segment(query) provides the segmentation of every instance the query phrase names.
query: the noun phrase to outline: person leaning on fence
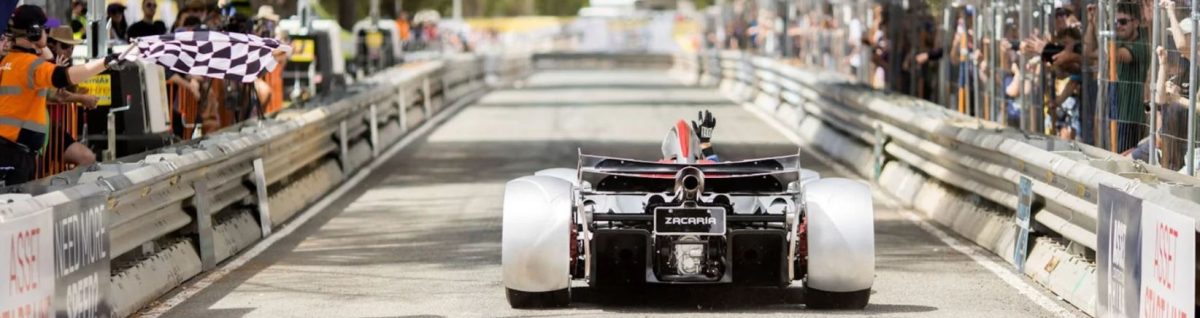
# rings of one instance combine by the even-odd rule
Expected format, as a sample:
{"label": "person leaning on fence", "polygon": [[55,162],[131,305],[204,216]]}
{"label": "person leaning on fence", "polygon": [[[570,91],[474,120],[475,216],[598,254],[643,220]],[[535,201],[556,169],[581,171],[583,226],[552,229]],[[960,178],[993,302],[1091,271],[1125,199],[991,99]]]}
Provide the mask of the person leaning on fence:
{"label": "person leaning on fence", "polygon": [[1049,63],[1050,70],[1054,76],[1054,99],[1050,112],[1057,135],[1061,138],[1067,140],[1074,140],[1081,128],[1081,124],[1079,115],[1082,104],[1080,98],[1082,86],[1082,58],[1080,54],[1082,50],[1082,36],[1079,30],[1074,28],[1062,28],[1055,36],[1055,43],[1043,47],[1041,54],[1043,60]]}
{"label": "person leaning on fence", "polygon": [[[1158,46],[1155,52],[1161,62],[1158,66],[1157,78],[1155,79],[1156,93],[1153,101],[1158,107],[1156,142],[1160,154],[1158,163],[1163,167],[1173,170],[1178,170],[1187,166],[1185,160],[1186,154],[1189,116],[1188,112],[1190,103],[1187,93],[1190,89],[1190,84],[1187,80],[1187,68],[1177,63],[1172,63],[1168,61],[1179,60],[1170,58],[1177,53],[1169,53],[1164,47]],[[1143,157],[1148,153],[1148,145],[1139,144],[1140,151],[1135,151],[1129,155],[1136,159],[1149,160]],[[1176,78],[1181,80],[1177,83],[1168,78]],[[1143,144],[1149,143],[1144,140]]]}
{"label": "person leaning on fence", "polygon": [[[72,66],[72,54],[76,45],[82,44],[83,41],[74,39],[70,28],[66,26],[60,26],[51,30],[49,36],[49,48],[54,56],[53,60],[57,66],[66,67]],[[78,142],[71,134],[63,133],[56,136],[62,140],[53,144],[64,148],[60,149],[48,149],[47,151],[61,152],[63,161],[70,167],[88,166],[95,162],[96,156],[88,147]],[[74,104],[85,109],[95,109],[100,99],[96,96],[87,94],[81,87],[73,85],[71,87],[56,89],[54,93],[47,98],[50,103]]]}
{"label": "person leaning on fence", "polygon": [[1144,106],[1143,86],[1149,70],[1151,55],[1149,44],[1150,33],[1143,25],[1140,7],[1134,3],[1121,3],[1117,5],[1116,23],[1117,50],[1112,53],[1117,65],[1116,72],[1117,78],[1113,98],[1115,102],[1110,118],[1116,121],[1116,137],[1115,144],[1117,152],[1122,152],[1135,146],[1137,142],[1147,134]]}
{"label": "person leaning on fence", "polygon": [[8,31],[14,42],[10,52],[0,59],[0,106],[0,138],[0,184],[13,185],[30,181],[35,174],[35,160],[46,144],[49,123],[46,102],[46,97],[52,93],[52,88],[65,88],[99,74],[118,62],[118,56],[114,54],[85,64],[71,67],[58,66],[41,58],[40,53],[47,51],[47,33],[42,29],[47,20],[45,12],[39,7],[31,5],[23,5],[16,8],[9,22]]}

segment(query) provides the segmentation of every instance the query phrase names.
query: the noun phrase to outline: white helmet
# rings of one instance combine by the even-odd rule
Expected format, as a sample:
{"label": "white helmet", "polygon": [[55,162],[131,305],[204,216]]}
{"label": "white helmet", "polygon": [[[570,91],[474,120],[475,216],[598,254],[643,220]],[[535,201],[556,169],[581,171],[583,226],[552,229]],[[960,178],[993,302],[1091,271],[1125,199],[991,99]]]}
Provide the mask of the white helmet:
{"label": "white helmet", "polygon": [[702,157],[701,147],[698,136],[692,131],[692,127],[685,120],[679,120],[669,131],[662,143],[662,148],[663,158],[674,163],[697,163]]}

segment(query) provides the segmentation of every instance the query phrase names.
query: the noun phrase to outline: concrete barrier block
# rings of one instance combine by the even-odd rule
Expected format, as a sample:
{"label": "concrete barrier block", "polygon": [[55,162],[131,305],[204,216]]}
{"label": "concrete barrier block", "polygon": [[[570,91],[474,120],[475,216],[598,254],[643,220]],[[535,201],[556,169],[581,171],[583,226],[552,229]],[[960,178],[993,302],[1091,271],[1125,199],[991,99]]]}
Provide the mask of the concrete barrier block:
{"label": "concrete barrier block", "polygon": [[1053,292],[1078,307],[1083,308],[1085,304],[1091,301],[1088,297],[1080,298],[1077,292],[1084,283],[1085,280],[1095,280],[1094,272],[1091,265],[1085,260],[1069,254],[1064,250],[1059,250],[1055,252],[1056,257],[1061,259],[1050,274],[1048,288]]}
{"label": "concrete barrier block", "polygon": [[965,202],[959,196],[954,195],[952,200],[953,204],[952,209],[958,212],[956,216],[950,223],[946,225],[959,234],[978,244],[973,231],[976,225],[982,221],[979,213],[977,213],[977,208],[970,205]]}
{"label": "concrete barrier block", "polygon": [[109,300],[113,307],[114,317],[127,317],[188,279],[197,275],[201,272],[201,263],[195,247],[187,240],[181,240],[172,244],[155,254],[117,273],[111,277]]}
{"label": "concrete barrier block", "polygon": [[404,134],[397,121],[388,121],[379,131],[380,153],[398,141]]}
{"label": "concrete barrier block", "polygon": [[333,160],[328,160],[310,172],[300,177],[281,190],[272,195],[269,199],[272,226],[277,226],[288,220],[297,213],[320,198],[320,194],[327,192],[342,181],[344,177],[337,162]]}
{"label": "concrete barrier block", "polygon": [[1072,299],[1076,299],[1072,303],[1089,315],[1094,316],[1098,302],[1098,290],[1095,264],[1085,263],[1087,267],[1082,273],[1080,277],[1080,281],[1072,295]]}
{"label": "concrete barrier block", "polygon": [[[1017,228],[1015,224],[1009,222],[1003,224],[999,230],[999,236],[996,241],[989,249],[1010,264],[1016,264],[1013,256],[1014,246],[1017,235]],[[1027,259],[1033,256],[1027,255]]]}
{"label": "concrete barrier block", "polygon": [[780,106],[780,100],[768,94],[763,93],[759,93],[755,96],[754,101],[755,106],[771,114],[775,114]]}
{"label": "concrete barrier block", "polygon": [[796,106],[788,103],[781,103],[776,112],[775,119],[789,129],[795,131],[799,126],[798,115],[796,111]]}
{"label": "concrete barrier block", "polygon": [[1027,260],[1024,267],[1024,271],[1025,275],[1044,285],[1048,285],[1050,280],[1051,272],[1063,261],[1059,256],[1057,251],[1062,250],[1062,246],[1048,238],[1043,237],[1032,241],[1034,245],[1032,249],[1027,256]]}
{"label": "concrete barrier block", "polygon": [[904,164],[905,171],[904,176],[900,181],[894,193],[904,203],[911,206],[916,196],[917,191],[926,180],[925,176],[916,172]]}
{"label": "concrete barrier block", "polygon": [[1008,227],[1008,223],[1002,218],[996,215],[992,211],[987,211],[988,215],[988,221],[979,230],[977,237],[980,242],[980,245],[995,252],[999,241],[1003,238],[1002,234]]}
{"label": "concrete barrier block", "polygon": [[877,182],[881,187],[889,193],[894,194],[896,193],[900,182],[904,177],[905,170],[897,163],[893,161],[885,163],[879,179]]}
{"label": "concrete barrier block", "polygon": [[823,124],[817,119],[812,117],[808,117],[802,119],[799,123],[797,133],[806,143],[812,144],[816,139]]}
{"label": "concrete barrier block", "polygon": [[357,171],[370,161],[372,158],[371,144],[365,139],[363,139],[353,144],[349,148],[349,153],[347,157],[348,161],[349,161],[347,166],[351,168],[350,172]]}
{"label": "concrete barrier block", "polygon": [[231,216],[223,216],[220,220],[216,220],[217,224],[214,228],[214,254],[218,260],[224,260],[234,255],[238,252],[248,247],[258,240],[262,238],[262,230],[255,218],[251,215],[252,211],[249,210],[235,211]]}
{"label": "concrete barrier block", "polygon": [[926,217],[932,217],[930,211],[936,211],[942,197],[937,190],[937,186],[935,182],[927,182],[922,184],[914,201],[913,209],[925,213]]}

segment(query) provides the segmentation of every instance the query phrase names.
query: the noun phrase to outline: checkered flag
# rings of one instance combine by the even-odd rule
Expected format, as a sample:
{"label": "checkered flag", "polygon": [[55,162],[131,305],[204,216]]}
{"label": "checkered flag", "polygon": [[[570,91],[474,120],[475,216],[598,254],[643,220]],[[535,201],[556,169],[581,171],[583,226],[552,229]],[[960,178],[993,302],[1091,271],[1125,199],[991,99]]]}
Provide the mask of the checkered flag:
{"label": "checkered flag", "polygon": [[279,48],[289,52],[291,48],[275,39],[265,38],[247,34],[210,31],[196,31],[135,38],[138,58],[152,60],[176,72],[200,76],[243,82],[252,82],[261,75],[275,68],[277,61],[271,53]]}

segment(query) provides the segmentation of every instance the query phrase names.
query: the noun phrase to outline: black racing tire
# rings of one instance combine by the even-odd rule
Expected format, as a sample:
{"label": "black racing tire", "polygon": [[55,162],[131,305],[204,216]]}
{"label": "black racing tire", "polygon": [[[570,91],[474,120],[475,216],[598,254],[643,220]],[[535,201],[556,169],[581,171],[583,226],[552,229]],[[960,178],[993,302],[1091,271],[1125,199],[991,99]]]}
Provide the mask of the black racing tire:
{"label": "black racing tire", "polygon": [[569,289],[564,289],[545,292],[525,292],[506,288],[506,297],[511,307],[518,309],[553,308],[566,307],[570,302],[570,296]]}
{"label": "black racing tire", "polygon": [[871,293],[871,289],[848,292],[828,292],[806,287],[804,297],[806,308],[815,309],[839,309],[843,310],[862,309],[867,306]]}

